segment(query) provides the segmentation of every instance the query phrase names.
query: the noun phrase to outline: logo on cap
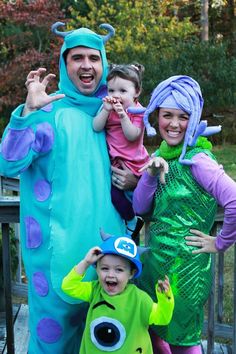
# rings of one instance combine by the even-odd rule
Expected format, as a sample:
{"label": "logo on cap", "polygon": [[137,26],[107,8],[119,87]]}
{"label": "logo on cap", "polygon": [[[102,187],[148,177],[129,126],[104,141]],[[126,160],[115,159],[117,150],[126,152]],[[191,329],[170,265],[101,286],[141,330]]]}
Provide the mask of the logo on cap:
{"label": "logo on cap", "polygon": [[115,240],[114,247],[118,253],[129,257],[132,258],[133,258],[136,256],[137,252],[137,248],[135,242],[130,239],[126,237],[121,237]]}

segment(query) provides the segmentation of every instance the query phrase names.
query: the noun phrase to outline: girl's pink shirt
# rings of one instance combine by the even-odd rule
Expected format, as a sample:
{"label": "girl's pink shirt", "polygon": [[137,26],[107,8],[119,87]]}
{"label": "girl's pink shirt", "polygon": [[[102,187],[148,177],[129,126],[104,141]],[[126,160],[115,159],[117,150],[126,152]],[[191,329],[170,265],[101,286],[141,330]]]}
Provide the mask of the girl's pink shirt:
{"label": "girl's pink shirt", "polygon": [[[124,162],[125,166],[131,170],[135,175],[140,176],[141,174],[138,170],[149,160],[149,156],[147,151],[143,144],[144,129],[143,116],[142,114],[128,114],[131,123],[141,129],[141,133],[139,137],[134,141],[128,141],[125,136],[122,129],[121,124],[121,120],[116,112],[112,111],[109,116],[106,126],[106,137],[110,156],[112,165],[116,167],[121,167],[120,160]],[[140,104],[137,104],[137,107],[140,107]]]}

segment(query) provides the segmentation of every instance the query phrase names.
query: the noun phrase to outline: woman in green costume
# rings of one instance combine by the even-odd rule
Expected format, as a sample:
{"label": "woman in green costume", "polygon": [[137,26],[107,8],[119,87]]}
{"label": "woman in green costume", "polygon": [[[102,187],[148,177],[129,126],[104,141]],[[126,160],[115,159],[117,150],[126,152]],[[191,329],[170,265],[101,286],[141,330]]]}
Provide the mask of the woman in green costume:
{"label": "woman in green costume", "polygon": [[[200,120],[203,105],[203,101],[200,88],[197,82],[188,76],[173,76],[159,84],[154,91],[144,116],[147,127],[149,114],[158,108],[158,125],[163,141],[153,157],[144,167],[145,171],[142,176],[134,193],[133,205],[136,213],[142,215],[151,214],[150,238],[149,240],[150,252],[143,257],[144,270],[137,284],[154,298],[153,287],[157,279],[162,279],[165,273],[169,276],[175,299],[175,308],[171,323],[167,327],[152,326],[152,334],[154,353],[195,354],[201,354],[200,340],[203,321],[203,307],[208,297],[211,286],[211,253],[224,251],[236,241],[236,184],[217,163],[211,152],[212,145],[204,136],[218,132],[222,127],[207,127],[207,122]],[[223,226],[216,238],[209,235],[216,213],[218,203],[224,208],[224,221]],[[149,124],[149,132],[155,134],[154,130]]]}

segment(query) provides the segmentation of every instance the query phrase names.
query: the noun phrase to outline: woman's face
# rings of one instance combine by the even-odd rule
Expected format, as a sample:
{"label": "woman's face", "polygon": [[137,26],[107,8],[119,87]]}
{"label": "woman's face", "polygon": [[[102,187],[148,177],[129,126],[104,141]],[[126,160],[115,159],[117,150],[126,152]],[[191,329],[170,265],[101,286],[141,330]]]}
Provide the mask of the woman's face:
{"label": "woman's face", "polygon": [[184,111],[179,109],[165,108],[160,108],[159,111],[158,121],[160,136],[166,141],[168,145],[173,146],[179,145],[182,141],[183,141],[188,124],[189,120],[189,115],[185,112]]}

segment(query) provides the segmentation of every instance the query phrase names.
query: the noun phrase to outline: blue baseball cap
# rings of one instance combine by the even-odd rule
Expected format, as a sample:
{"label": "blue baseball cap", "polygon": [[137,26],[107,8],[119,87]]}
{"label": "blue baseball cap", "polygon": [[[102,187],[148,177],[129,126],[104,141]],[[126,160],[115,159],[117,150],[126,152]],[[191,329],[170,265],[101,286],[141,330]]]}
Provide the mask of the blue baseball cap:
{"label": "blue baseball cap", "polygon": [[142,264],[139,256],[138,249],[134,241],[130,238],[126,236],[111,236],[105,240],[100,246],[101,249],[103,254],[112,254],[117,255],[123,257],[127,259],[135,265],[136,271],[134,278],[135,278],[139,277],[142,271]]}

